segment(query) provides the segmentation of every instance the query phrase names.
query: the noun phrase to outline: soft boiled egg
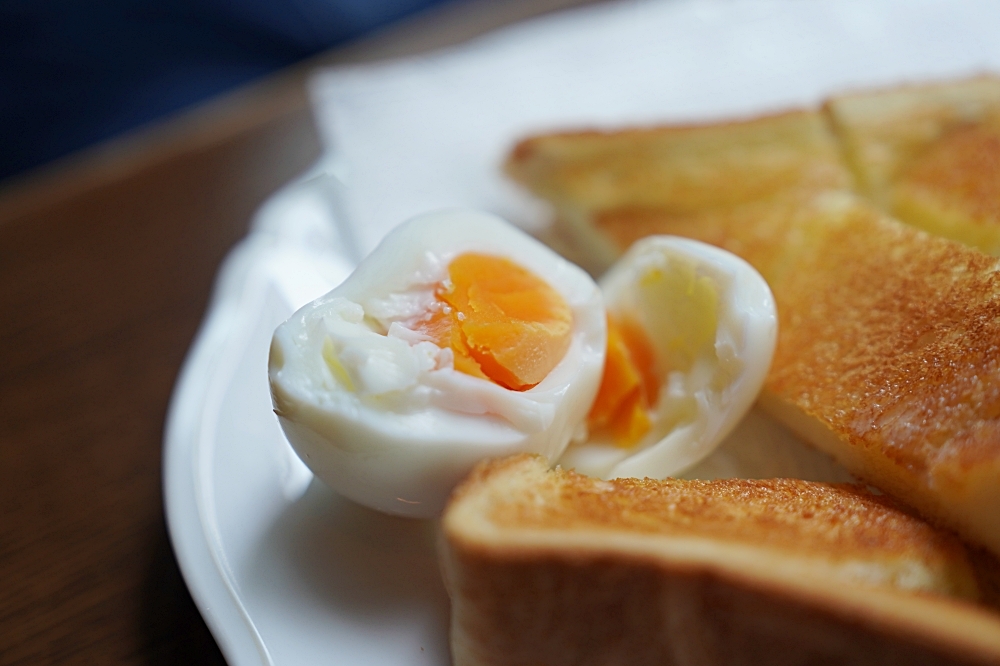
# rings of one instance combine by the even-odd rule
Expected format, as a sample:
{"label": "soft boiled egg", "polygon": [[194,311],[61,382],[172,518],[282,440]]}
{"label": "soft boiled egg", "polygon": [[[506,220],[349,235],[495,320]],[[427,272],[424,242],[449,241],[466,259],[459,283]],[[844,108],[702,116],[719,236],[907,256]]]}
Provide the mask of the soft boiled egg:
{"label": "soft boiled egg", "polygon": [[663,478],[679,474],[711,453],[752,406],[761,388],[773,356],[777,332],[776,306],[766,282],[754,268],[733,254],[696,240],[656,235],[637,242],[600,280],[608,315],[608,352],[601,388],[588,417],[589,437],[569,447],[560,464],[600,478],[631,477]]}
{"label": "soft boiled egg", "polygon": [[268,362],[273,408],[293,449],[321,480],[346,497],[384,512],[420,517],[437,515],[451,490],[479,459],[533,451],[555,461],[583,426],[601,380],[606,344],[606,319],[600,291],[587,274],[535,240],[497,217],[469,211],[446,211],[420,216],[394,229],[343,284],[299,310],[275,331]]}

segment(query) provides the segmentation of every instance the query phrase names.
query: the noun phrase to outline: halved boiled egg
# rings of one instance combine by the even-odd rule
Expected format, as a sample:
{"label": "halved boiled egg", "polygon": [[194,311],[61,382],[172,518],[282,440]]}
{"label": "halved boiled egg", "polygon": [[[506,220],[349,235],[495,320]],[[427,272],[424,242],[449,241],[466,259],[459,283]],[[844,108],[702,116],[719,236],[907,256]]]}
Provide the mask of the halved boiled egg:
{"label": "halved boiled egg", "polygon": [[582,426],[600,383],[606,344],[605,314],[600,291],[588,275],[534,239],[494,216],[468,211],[446,211],[417,217],[393,230],[342,285],[298,311],[275,331],[270,352],[269,373],[274,410],[291,445],[316,475],[342,495],[379,510],[403,515],[432,516],[440,511],[451,489],[480,459],[534,451],[555,460]]}
{"label": "halved boiled egg", "polygon": [[776,343],[777,319],[773,296],[761,275],[743,260],[723,250],[694,240],[656,235],[637,242],[600,280],[608,315],[608,349],[601,388],[588,417],[589,438],[568,448],[560,463],[586,474],[608,478],[631,476],[661,478],[678,474],[711,453],[752,406],[768,372]]}

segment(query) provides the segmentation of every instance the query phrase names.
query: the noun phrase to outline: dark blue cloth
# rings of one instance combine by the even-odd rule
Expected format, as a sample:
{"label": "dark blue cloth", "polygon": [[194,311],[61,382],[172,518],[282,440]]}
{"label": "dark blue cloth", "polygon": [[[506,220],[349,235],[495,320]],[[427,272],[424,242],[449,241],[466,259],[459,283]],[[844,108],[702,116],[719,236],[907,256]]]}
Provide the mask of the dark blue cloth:
{"label": "dark blue cloth", "polygon": [[7,177],[204,99],[445,0],[113,0],[0,0],[0,178]]}

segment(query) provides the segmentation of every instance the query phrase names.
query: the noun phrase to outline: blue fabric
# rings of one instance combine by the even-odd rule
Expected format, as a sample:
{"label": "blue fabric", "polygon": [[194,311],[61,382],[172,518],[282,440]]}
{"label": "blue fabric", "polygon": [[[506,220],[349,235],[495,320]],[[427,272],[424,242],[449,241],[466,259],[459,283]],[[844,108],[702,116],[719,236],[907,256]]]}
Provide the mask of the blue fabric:
{"label": "blue fabric", "polygon": [[440,4],[447,0],[97,0],[0,0],[0,178],[7,177],[247,82],[429,6]]}

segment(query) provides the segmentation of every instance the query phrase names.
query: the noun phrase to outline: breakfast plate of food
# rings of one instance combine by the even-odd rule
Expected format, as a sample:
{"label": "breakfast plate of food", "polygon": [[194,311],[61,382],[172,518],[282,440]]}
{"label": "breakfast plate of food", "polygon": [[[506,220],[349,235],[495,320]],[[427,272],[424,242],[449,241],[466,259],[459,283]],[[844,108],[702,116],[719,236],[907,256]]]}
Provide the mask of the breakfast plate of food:
{"label": "breakfast plate of food", "polygon": [[693,0],[598,6],[542,19],[419,58],[323,71],[312,82],[314,107],[329,153],[315,168],[271,198],[220,270],[212,303],[175,389],[165,437],[164,478],[169,530],[186,582],[228,662],[235,664],[815,663],[995,663],[1000,657],[1000,490],[1000,296],[996,255],[1000,247],[1000,115],[1000,13],[990,3],[735,3]]}

